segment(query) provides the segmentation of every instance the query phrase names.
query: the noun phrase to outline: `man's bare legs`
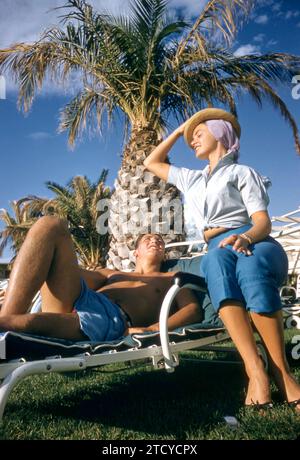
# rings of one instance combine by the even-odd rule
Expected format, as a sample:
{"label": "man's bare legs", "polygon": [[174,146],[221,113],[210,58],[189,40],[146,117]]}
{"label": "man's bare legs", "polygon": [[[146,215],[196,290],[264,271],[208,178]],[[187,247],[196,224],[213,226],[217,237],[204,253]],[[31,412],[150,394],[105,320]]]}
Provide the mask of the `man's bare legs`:
{"label": "man's bare legs", "polygon": [[263,404],[268,402],[271,400],[269,380],[262,361],[258,353],[254,337],[252,328],[248,314],[244,307],[239,302],[229,301],[223,303],[220,309],[220,316],[223,322],[238,350],[242,358],[245,365],[245,369],[249,379],[248,389],[245,401],[245,405],[256,404]]}
{"label": "man's bare legs", "polygon": [[[72,314],[73,305],[80,292],[80,273],[72,242],[65,222],[55,217],[47,216],[38,220],[30,230],[15,262],[6,294],[3,306],[0,312],[0,330],[12,330],[43,334],[57,337],[74,338],[79,339],[83,337],[80,331],[78,316]],[[34,295],[41,288],[42,300],[42,314],[26,314]]]}
{"label": "man's bare legs", "polygon": [[[281,310],[268,316],[255,313],[251,313],[251,318],[269,354],[270,359],[271,371],[276,384],[281,391],[285,399],[289,402],[294,401],[300,398],[300,386],[296,381],[290,372],[289,366],[287,362],[285,351],[284,336],[282,314]],[[297,406],[297,409],[300,413],[300,402]]]}
{"label": "man's bare legs", "polygon": [[1,315],[14,314],[26,313],[35,294],[42,286],[43,311],[68,312],[72,310],[73,304],[80,292],[80,279],[79,270],[72,242],[65,222],[55,217],[49,216],[39,219],[29,232],[14,264],[1,313]]}

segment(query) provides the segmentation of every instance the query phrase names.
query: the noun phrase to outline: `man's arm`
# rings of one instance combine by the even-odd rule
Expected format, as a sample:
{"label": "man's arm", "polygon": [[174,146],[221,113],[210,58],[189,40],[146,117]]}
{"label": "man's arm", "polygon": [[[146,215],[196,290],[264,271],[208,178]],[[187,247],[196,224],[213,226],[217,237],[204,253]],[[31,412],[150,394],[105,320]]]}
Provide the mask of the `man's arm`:
{"label": "man's arm", "polygon": [[108,269],[97,269],[92,271],[80,268],[80,275],[84,280],[89,288],[95,291],[99,289],[105,285],[107,281],[108,278],[113,274],[118,273],[117,271]]}
{"label": "man's arm", "polygon": [[[168,322],[168,330],[173,330],[179,327],[194,323],[201,322],[203,318],[203,312],[193,291],[187,288],[183,288],[185,289],[180,290],[175,299],[177,311],[169,317]],[[145,327],[129,328],[129,333],[140,333],[150,331],[159,331],[159,322],[155,323],[155,324]]]}

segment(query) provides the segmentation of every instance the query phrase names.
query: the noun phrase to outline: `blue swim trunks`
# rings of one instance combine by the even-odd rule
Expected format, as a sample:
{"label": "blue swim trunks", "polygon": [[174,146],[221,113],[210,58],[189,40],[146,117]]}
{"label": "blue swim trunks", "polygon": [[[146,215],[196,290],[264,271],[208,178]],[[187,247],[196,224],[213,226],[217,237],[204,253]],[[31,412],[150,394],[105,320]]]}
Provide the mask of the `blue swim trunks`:
{"label": "blue swim trunks", "polygon": [[121,307],[114,303],[107,297],[104,294],[96,292],[88,288],[84,280],[81,278],[81,291],[80,295],[74,304],[74,310],[78,315],[82,332],[89,338],[89,340],[98,342],[115,340],[123,336],[127,326],[125,314],[121,308]]}

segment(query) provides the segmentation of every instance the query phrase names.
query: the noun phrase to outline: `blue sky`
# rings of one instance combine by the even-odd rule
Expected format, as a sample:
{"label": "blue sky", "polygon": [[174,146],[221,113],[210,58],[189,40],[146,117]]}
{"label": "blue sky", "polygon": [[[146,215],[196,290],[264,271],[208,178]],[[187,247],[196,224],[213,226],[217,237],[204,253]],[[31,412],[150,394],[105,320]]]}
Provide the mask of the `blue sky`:
{"label": "blue sky", "polygon": [[[64,185],[73,175],[86,175],[92,180],[96,180],[103,168],[109,169],[108,185],[113,185],[120,164],[123,145],[122,126],[117,122],[111,126],[102,138],[98,137],[90,138],[87,133],[72,152],[68,147],[66,134],[57,134],[59,110],[70,98],[70,89],[63,90],[47,83],[45,90],[36,98],[29,114],[25,117],[16,107],[16,91],[12,83],[7,80],[6,99],[0,99],[0,129],[1,151],[0,186],[0,208],[9,209],[9,202],[30,194],[46,197],[51,195],[44,185],[47,180],[56,181]],[[246,96],[238,100],[239,119],[242,127],[241,152],[240,161],[256,169],[262,174],[270,177],[273,184],[269,191],[271,201],[269,211],[271,216],[283,214],[300,206],[300,158],[295,151],[291,130],[276,110],[266,102],[261,110]],[[236,54],[260,53],[279,51],[300,55],[300,2],[293,0],[261,0],[248,22],[239,33],[233,47]],[[56,13],[48,9],[63,4],[65,0],[1,0],[0,37],[0,49],[13,42],[22,40],[31,41],[38,37],[41,30],[57,21]],[[291,81],[289,87],[278,89],[300,128],[300,92]],[[193,153],[180,141],[173,150],[171,159],[176,165],[194,168],[200,168],[206,166],[193,158]],[[183,7],[186,14],[192,16],[204,2],[192,0],[170,0],[170,8]],[[111,0],[110,5],[114,11],[122,5],[126,9],[127,1]],[[104,4],[104,0],[92,0],[93,5],[100,6]],[[292,97],[292,88],[297,95],[298,99]],[[10,253],[6,250],[4,257],[9,257]]]}

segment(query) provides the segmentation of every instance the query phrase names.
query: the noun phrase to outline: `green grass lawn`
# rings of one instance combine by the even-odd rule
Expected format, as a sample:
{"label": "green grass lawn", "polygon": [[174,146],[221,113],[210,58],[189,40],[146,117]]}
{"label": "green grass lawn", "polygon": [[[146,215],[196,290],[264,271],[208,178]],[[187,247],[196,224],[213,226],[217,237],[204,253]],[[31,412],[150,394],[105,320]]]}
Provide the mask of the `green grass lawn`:
{"label": "green grass lawn", "polygon": [[[150,366],[142,364],[138,368],[123,364],[109,365],[97,370],[68,375],[54,374],[29,377],[14,390],[8,402],[0,432],[0,440],[62,439],[69,440],[93,439],[100,440],[197,440],[212,439],[216,440],[295,439],[300,435],[300,416],[296,415],[290,407],[281,403],[279,394],[273,386],[274,409],[263,415],[243,408],[246,380],[244,370],[239,360],[235,358],[236,362],[224,363],[216,362],[216,354],[208,353],[201,353],[204,362],[199,359],[199,352],[184,353],[184,358],[195,358],[191,361],[186,361],[182,357],[180,365],[173,374],[168,374],[163,370],[155,370]],[[240,424],[235,430],[229,427],[223,418],[228,415],[235,416]],[[293,372],[300,382],[300,361],[291,360]],[[299,331],[289,330],[286,336],[287,349],[290,357],[290,340],[293,335],[300,335]],[[224,352],[217,356],[232,361],[232,356]]]}

